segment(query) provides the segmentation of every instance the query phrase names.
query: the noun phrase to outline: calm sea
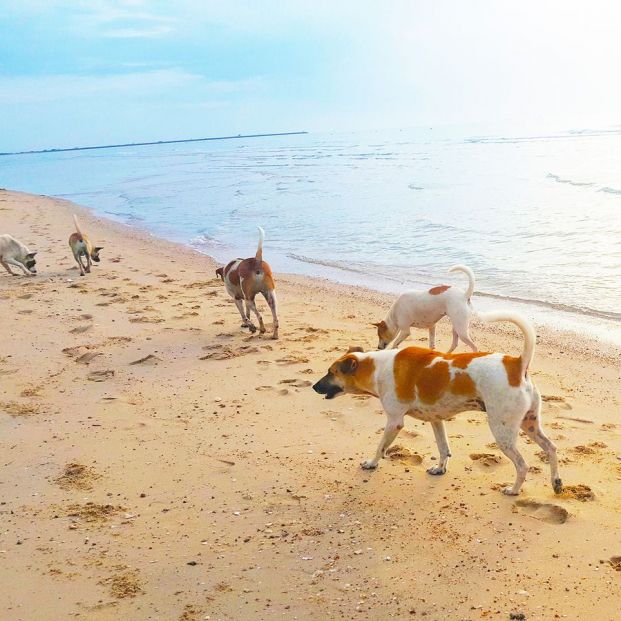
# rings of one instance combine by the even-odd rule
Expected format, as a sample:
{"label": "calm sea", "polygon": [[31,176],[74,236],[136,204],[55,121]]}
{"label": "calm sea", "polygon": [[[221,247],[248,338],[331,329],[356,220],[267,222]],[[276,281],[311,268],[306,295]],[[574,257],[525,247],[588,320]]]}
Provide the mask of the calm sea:
{"label": "calm sea", "polygon": [[[337,133],[0,157],[0,187],[66,198],[91,208],[99,214],[193,246],[220,259],[254,254],[259,223],[267,232],[265,255],[277,270],[325,276],[334,280],[396,292],[444,282],[465,284],[463,275],[445,273],[455,263],[467,264],[476,272],[478,295],[473,302],[479,308],[516,306],[539,322],[580,330],[621,342],[621,131],[579,131],[553,135],[476,137],[427,131],[406,130],[343,134]],[[2,232],[10,231],[10,223],[2,222]]]}

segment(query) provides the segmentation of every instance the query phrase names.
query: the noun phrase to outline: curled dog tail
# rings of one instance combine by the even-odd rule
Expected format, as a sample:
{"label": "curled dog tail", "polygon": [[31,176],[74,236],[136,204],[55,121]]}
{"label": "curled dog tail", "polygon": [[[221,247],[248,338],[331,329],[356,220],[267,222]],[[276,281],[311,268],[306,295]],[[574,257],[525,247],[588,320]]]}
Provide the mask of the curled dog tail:
{"label": "curled dog tail", "polygon": [[462,265],[455,265],[449,269],[449,272],[454,272],[459,271],[463,272],[467,275],[469,282],[468,288],[466,292],[466,296],[469,301],[472,296],[474,291],[475,285],[475,278],[474,274],[472,270],[466,266]]}
{"label": "curled dog tail", "polygon": [[82,238],[83,235],[79,227],[77,216],[74,213],[73,218],[76,231]]}
{"label": "curled dog tail", "polygon": [[534,355],[536,340],[536,334],[532,325],[527,319],[516,313],[505,311],[487,313],[483,314],[479,313],[479,318],[485,322],[492,322],[505,321],[513,323],[520,329],[524,336],[524,345],[523,350],[520,356],[521,364],[522,376],[524,375],[530,364]]}
{"label": "curled dog tail", "polygon": [[258,261],[262,261],[263,242],[265,237],[265,233],[262,227],[258,226],[259,234],[259,241],[256,253],[255,258]]}

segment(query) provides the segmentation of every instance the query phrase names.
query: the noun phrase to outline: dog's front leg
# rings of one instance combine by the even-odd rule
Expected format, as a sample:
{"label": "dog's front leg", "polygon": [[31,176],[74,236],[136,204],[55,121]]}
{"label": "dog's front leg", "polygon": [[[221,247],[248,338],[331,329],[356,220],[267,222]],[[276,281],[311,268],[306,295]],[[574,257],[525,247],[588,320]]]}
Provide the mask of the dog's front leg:
{"label": "dog's front leg", "polygon": [[17,276],[11,269],[8,263],[6,262],[2,259],[0,259],[0,262],[2,265],[10,275]]}
{"label": "dog's front leg", "polygon": [[431,423],[440,455],[440,463],[436,466],[432,467],[427,470],[427,473],[433,475],[442,475],[446,473],[449,458],[451,457],[450,449],[444,423],[445,422],[441,421],[432,421]]}
{"label": "dog's front leg", "polygon": [[429,329],[429,349],[434,350],[435,348],[436,325],[434,323]]}
{"label": "dog's front leg", "polygon": [[33,275],[23,264],[16,260],[11,258],[8,258],[4,260],[8,264],[19,268],[28,276],[33,276]]}
{"label": "dog's front leg", "polygon": [[400,329],[396,337],[391,346],[391,349],[396,349],[402,341],[404,341],[410,335],[410,331],[409,327],[404,329]]}
{"label": "dog's front leg", "polygon": [[403,427],[404,414],[400,414],[395,416],[388,415],[388,420],[381,440],[378,446],[375,456],[361,463],[361,467],[364,469],[373,469],[377,468],[380,459],[384,458],[385,452],[393,442]]}

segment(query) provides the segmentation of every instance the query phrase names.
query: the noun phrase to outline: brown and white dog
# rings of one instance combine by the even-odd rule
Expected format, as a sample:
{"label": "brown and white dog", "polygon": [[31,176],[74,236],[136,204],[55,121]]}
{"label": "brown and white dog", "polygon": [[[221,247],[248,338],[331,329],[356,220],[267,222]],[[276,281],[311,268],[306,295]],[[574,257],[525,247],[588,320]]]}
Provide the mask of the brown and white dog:
{"label": "brown and white dog", "polygon": [[[84,276],[85,272],[90,273],[91,269],[92,261],[96,262],[100,262],[99,253],[104,247],[93,247],[87,236],[80,230],[76,214],[73,216],[76,232],[71,234],[69,238],[69,243],[74,257],[80,268],[80,275]],[[82,257],[86,257],[86,267],[82,262]]]}
{"label": "brown and white dog", "polygon": [[258,320],[260,333],[266,333],[264,322],[255,304],[255,296],[260,293],[264,296],[271,310],[273,318],[273,339],[278,339],[278,331],[279,325],[276,306],[275,285],[270,266],[262,258],[263,243],[265,234],[262,228],[258,227],[260,235],[258,246],[255,257],[243,259],[238,258],[230,262],[224,267],[216,269],[216,274],[224,281],[227,291],[234,299],[243,321],[242,327],[248,327],[253,334],[257,329],[250,319],[250,309],[254,312]]}
{"label": "brown and white dog", "polygon": [[28,276],[34,276],[38,273],[35,267],[36,261],[34,257],[38,252],[32,252],[21,242],[8,234],[0,235],[0,263],[7,271],[11,275],[18,276],[11,270],[11,266],[19,268]]}
{"label": "brown and white dog", "polygon": [[374,469],[403,427],[405,414],[431,423],[440,454],[439,465],[426,471],[433,475],[443,475],[446,471],[450,452],[444,422],[462,411],[480,410],[486,412],[489,426],[499,448],[514,464],[517,474],[514,485],[502,491],[508,495],[518,495],[529,468],[516,446],[520,429],[543,449],[549,459],[552,485],[555,492],[559,494],[563,487],[558,472],[556,448],[543,432],[540,425],[541,396],[526,372],[533,357],[536,337],[533,327],[524,319],[510,313],[495,313],[482,317],[486,321],[510,321],[522,331],[525,340],[522,354],[518,358],[498,353],[478,353],[446,354],[418,347],[362,353],[349,352],[334,362],[326,375],[313,386],[314,390],[330,399],[341,394],[365,394],[379,397],[388,419],[383,435],[374,457],[361,463],[363,469]]}
{"label": "brown and white dog", "polygon": [[449,272],[462,271],[468,276],[469,284],[467,291],[446,285],[437,286],[425,291],[408,291],[399,296],[390,309],[384,320],[371,324],[377,327],[379,349],[385,349],[391,342],[394,349],[409,336],[411,327],[429,329],[429,349],[435,349],[435,325],[443,316],[448,316],[453,325],[453,340],[448,353],[456,349],[459,338],[475,352],[477,348],[469,334],[469,324],[471,313],[470,299],[474,291],[475,281],[473,272],[467,266],[457,265],[450,268]]}

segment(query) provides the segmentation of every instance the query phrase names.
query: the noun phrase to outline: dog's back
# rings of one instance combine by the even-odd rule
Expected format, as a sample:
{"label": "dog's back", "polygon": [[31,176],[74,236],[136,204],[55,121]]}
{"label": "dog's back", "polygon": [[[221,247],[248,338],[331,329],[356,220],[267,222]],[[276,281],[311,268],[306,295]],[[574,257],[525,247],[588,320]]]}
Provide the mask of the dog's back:
{"label": "dog's back", "polygon": [[8,234],[0,235],[0,257],[14,257],[18,258],[27,255],[29,252],[25,245],[20,242],[12,236]]}

